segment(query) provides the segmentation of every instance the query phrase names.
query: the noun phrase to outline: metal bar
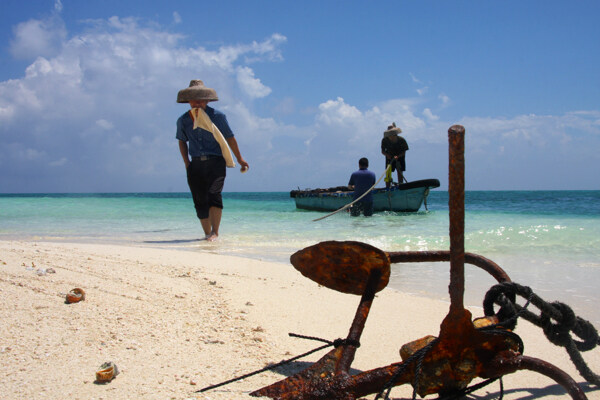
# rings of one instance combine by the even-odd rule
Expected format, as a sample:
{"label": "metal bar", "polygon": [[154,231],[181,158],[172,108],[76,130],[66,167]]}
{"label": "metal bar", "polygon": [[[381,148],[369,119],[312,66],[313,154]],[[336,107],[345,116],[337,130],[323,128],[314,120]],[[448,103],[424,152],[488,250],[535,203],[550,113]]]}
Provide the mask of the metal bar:
{"label": "metal bar", "polygon": [[[378,269],[374,269],[371,273],[367,284],[358,307],[352,324],[348,333],[347,340],[358,343],[362,334],[379,282],[381,278],[381,271]],[[355,345],[350,344],[346,344],[336,368],[335,374],[348,373],[351,365],[354,359],[357,348]]]}
{"label": "metal bar", "polygon": [[587,396],[579,386],[575,380],[559,368],[543,360],[526,356],[521,356],[520,359],[521,360],[519,369],[525,369],[534,371],[544,375],[552,379],[564,387],[570,396],[575,400],[587,400]]}
{"label": "metal bar", "polygon": [[586,400],[588,399],[585,393],[573,378],[572,378],[565,372],[556,366],[540,359],[527,356],[520,355],[515,357],[498,357],[487,366],[488,377],[498,377],[512,373],[518,370],[530,370],[546,376],[558,383],[566,390],[573,400]]}
{"label": "metal bar", "polygon": [[[389,258],[391,263],[404,263],[427,262],[446,262],[450,261],[450,251],[409,251],[407,252],[386,252]],[[470,253],[465,253],[465,262],[476,266],[486,271],[500,283],[507,282],[511,282],[511,280],[507,273],[497,264],[491,260],[478,254]]]}
{"label": "metal bar", "polygon": [[453,125],[448,129],[449,147],[449,203],[450,225],[450,281],[449,288],[451,305],[450,307],[451,311],[459,311],[464,309],[464,260],[465,256],[464,251],[464,169],[465,165],[464,158],[464,140],[465,130],[463,126],[459,125]]}

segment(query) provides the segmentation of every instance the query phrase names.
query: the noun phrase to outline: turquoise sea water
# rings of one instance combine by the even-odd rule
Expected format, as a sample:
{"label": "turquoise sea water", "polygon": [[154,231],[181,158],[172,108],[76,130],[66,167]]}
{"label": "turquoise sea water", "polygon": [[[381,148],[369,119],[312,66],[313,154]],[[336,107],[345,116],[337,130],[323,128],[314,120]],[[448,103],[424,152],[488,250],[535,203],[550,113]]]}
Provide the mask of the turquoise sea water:
{"label": "turquoise sea water", "polygon": [[[218,243],[209,243],[197,240],[204,235],[194,212],[191,196],[187,193],[69,194],[0,195],[0,240],[17,239],[111,243],[233,255],[286,263],[293,252],[324,240],[359,240],[388,251],[449,250],[448,196],[447,192],[433,190],[428,199],[428,209],[415,213],[379,213],[370,218],[353,218],[343,212],[318,222],[311,221],[324,213],[298,210],[287,192],[251,193],[225,193],[223,219]],[[600,191],[472,191],[466,193],[465,236],[465,251],[482,255],[498,263],[514,281],[529,286],[547,301],[561,300],[574,307],[576,313],[600,326],[600,261]],[[444,300],[448,300],[449,263],[420,263],[416,264],[397,264],[392,267],[391,288]],[[496,282],[485,273],[467,264],[466,271],[466,304],[480,305],[485,291]]]}

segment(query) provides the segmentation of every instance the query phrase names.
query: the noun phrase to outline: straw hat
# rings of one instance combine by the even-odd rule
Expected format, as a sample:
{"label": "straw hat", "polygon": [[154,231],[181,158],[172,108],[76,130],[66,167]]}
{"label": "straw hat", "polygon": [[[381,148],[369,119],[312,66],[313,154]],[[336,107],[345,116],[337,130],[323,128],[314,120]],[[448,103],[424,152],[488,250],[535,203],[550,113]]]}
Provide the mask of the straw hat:
{"label": "straw hat", "polygon": [[181,90],[178,92],[177,101],[179,103],[189,103],[190,100],[199,100],[218,101],[218,97],[216,92],[214,89],[204,86],[203,81],[199,80],[191,80],[189,87]]}
{"label": "straw hat", "polygon": [[384,137],[389,137],[391,136],[400,134],[402,131],[400,128],[396,127],[395,121],[392,125],[388,126],[388,128],[384,133]]}

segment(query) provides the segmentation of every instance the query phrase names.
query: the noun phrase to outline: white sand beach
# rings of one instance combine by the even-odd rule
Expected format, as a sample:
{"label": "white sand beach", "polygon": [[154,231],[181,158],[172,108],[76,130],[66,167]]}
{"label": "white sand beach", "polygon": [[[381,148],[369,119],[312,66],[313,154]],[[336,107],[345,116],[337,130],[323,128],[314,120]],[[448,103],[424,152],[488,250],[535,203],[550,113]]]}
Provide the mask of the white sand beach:
{"label": "white sand beach", "polygon": [[[0,362],[3,367],[3,377],[0,381],[0,398],[9,399],[249,399],[248,393],[284,378],[281,373],[267,372],[203,393],[195,393],[199,389],[261,368],[318,347],[321,343],[288,337],[288,331],[332,340],[346,337],[359,301],[358,296],[339,293],[320,286],[304,277],[290,265],[208,253],[110,245],[53,243],[28,241],[0,241]],[[398,350],[403,344],[430,334],[438,335],[440,323],[448,311],[448,303],[406,295],[386,288],[375,298],[352,368],[367,370],[400,361]],[[600,390],[583,381],[564,350],[549,343],[538,328],[522,319],[515,332],[524,340],[526,355],[543,359],[561,368],[582,385],[589,399],[600,399]],[[551,380],[534,372],[522,371],[504,377],[504,399],[568,399],[564,389]],[[107,360],[119,366],[120,374],[108,384],[94,384],[96,370]],[[494,383],[471,395],[477,399],[497,398],[500,384]],[[83,288],[86,294],[85,300],[74,304],[65,304],[65,296],[72,288]],[[600,349],[582,354],[594,372],[600,372]],[[393,389],[391,398],[411,398],[412,388],[407,385]],[[327,352],[322,351],[299,361],[304,364],[316,361]],[[471,308],[474,317],[483,315],[481,308]]]}

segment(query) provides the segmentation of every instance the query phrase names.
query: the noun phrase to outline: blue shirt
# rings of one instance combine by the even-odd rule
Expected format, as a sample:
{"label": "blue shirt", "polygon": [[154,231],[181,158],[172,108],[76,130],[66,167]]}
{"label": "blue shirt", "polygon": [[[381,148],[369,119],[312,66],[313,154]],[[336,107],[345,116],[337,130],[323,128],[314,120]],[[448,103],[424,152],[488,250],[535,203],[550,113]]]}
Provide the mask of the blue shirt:
{"label": "blue shirt", "polygon": [[[376,177],[374,173],[370,171],[366,168],[362,168],[352,174],[350,179],[348,185],[355,185],[353,199],[356,199],[371,188],[376,182]],[[369,202],[373,202],[372,193],[373,192],[369,192],[366,196],[361,199],[361,201]]]}
{"label": "blue shirt", "polygon": [[[212,133],[201,128],[193,129],[193,120],[189,111],[178,118],[177,123],[176,139],[190,143],[188,146],[190,156],[195,157],[207,155],[213,155],[222,156],[221,148],[218,143],[214,138]],[[219,128],[225,139],[235,137],[229,126],[228,122],[224,113],[207,106],[205,111],[213,123]]]}

